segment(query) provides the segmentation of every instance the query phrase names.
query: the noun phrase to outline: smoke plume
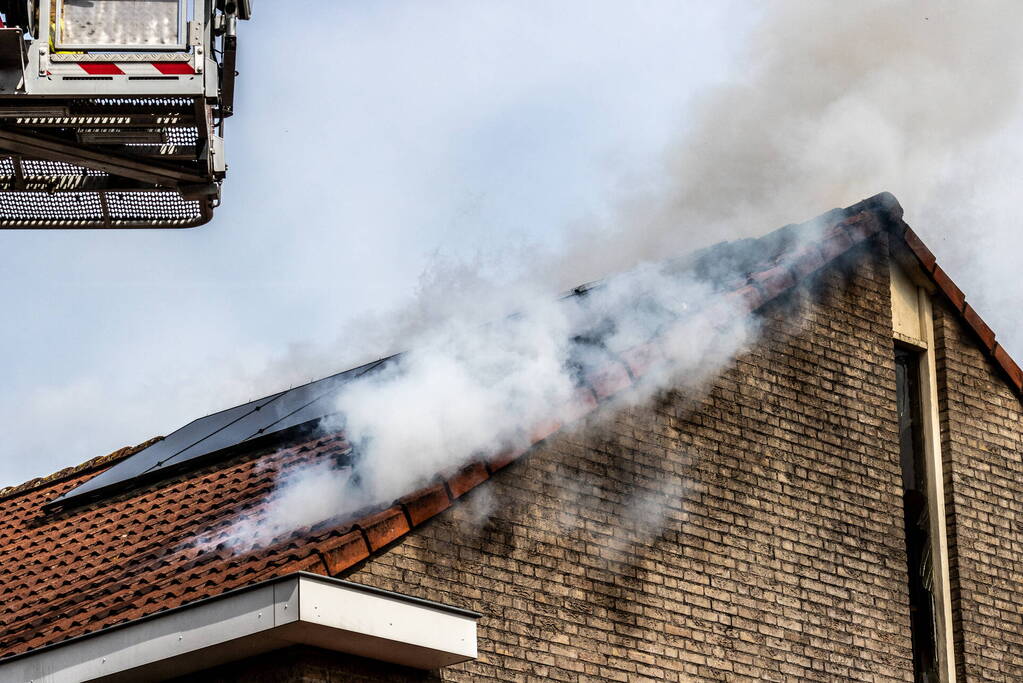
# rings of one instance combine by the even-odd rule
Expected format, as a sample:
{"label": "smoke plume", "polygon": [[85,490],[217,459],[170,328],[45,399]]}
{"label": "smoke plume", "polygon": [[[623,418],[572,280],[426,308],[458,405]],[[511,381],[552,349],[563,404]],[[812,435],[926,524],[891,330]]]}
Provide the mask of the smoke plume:
{"label": "smoke plume", "polygon": [[[482,325],[456,316],[420,336],[420,343],[378,370],[357,377],[342,388],[336,403],[337,417],[323,425],[326,432],[344,431],[354,454],[342,462],[322,462],[282,477],[266,511],[234,530],[231,545],[265,544],[291,530],[330,520],[341,522],[386,505],[478,458],[489,459],[507,450],[522,450],[532,445],[531,430],[552,421],[570,425],[577,415],[577,395],[611,363],[624,370],[620,355],[656,339],[659,357],[630,390],[617,395],[611,406],[639,403],[670,387],[696,394],[759,334],[759,318],[750,314],[741,300],[726,295],[744,279],[750,265],[774,258],[761,242],[749,241],[703,252],[690,260],[646,263],[558,300],[538,293],[525,302],[519,313]],[[665,491],[639,496],[635,502],[642,537],[663,517],[652,509],[681,495],[679,482],[664,482]],[[810,224],[780,240],[782,254],[796,251],[802,242],[819,240],[820,225]]]}
{"label": "smoke plume", "polygon": [[1016,28],[1023,19],[1023,6],[1010,0],[993,0],[969,5],[948,0],[927,3],[881,0],[857,2],[783,0],[771,3],[732,2],[732,12],[759,15],[730,83],[698,94],[679,122],[682,133],[643,179],[625,178],[608,214],[586,215],[562,230],[560,245],[545,248],[536,244],[502,244],[502,254],[483,253],[464,261],[441,254],[423,275],[415,298],[402,309],[353,321],[332,345],[299,347],[272,365],[265,374],[276,379],[271,388],[337,372],[339,354],[356,364],[419,344],[419,335],[455,316],[484,323],[516,309],[537,292],[553,292],[720,241],[756,235],[886,190],[896,195],[906,210],[906,218],[936,252],[944,268],[956,277],[1008,346],[1023,353],[1023,319],[1014,314],[1023,291],[1015,275],[1014,255],[1023,245],[1023,234],[1017,229],[1013,190],[1023,166],[1023,118],[1020,114],[1023,51],[1016,49]]}
{"label": "smoke plume", "polygon": [[807,218],[884,190],[894,193],[906,209],[906,220],[926,239],[950,274],[974,285],[967,290],[1011,346],[1023,354],[1023,322],[1016,313],[1022,293],[1011,257],[1022,245],[1012,188],[1018,183],[1023,153],[1020,89],[1023,82],[1023,52],[1017,48],[1023,5],[1009,0],[976,3],[873,0],[852,3],[791,1],[737,6],[736,11],[765,12],[760,25],[753,31],[739,81],[704,94],[686,115],[686,133],[668,154],[665,166],[649,191],[627,198],[608,226],[581,226],[569,239],[556,271],[581,281],[623,268],[623,262],[647,259],[728,238],[762,233],[772,227]]}
{"label": "smoke plume", "polygon": [[[685,132],[643,190],[621,198],[611,220],[582,222],[568,231],[563,248],[505,262],[493,278],[478,263],[431,272],[418,299],[396,319],[358,328],[383,351],[408,343],[411,350],[385,370],[351,386],[336,406],[357,452],[355,468],[320,467],[279,486],[266,524],[256,519],[233,536],[241,543],[263,540],[281,531],[386,503],[470,459],[521,443],[523,427],[557,415],[573,393],[579,373],[606,351],[619,351],[656,333],[670,340],[668,359],[630,400],[642,400],[683,380],[696,391],[756,336],[756,322],[740,312],[702,306],[717,296],[720,283],[668,271],[660,259],[720,240],[755,234],[888,189],[906,206],[906,218],[930,242],[953,275],[982,285],[970,293],[1011,346],[1019,347],[1023,325],[1012,313],[1021,295],[1008,259],[1023,242],[1016,234],[1007,178],[1016,178],[1023,154],[1018,117],[1023,52],[1014,48],[1023,6],[1006,0],[969,5],[953,2],[912,3],[871,0],[858,3],[772,2],[750,41],[741,79],[705,94],[687,114]],[[549,291],[633,268],[585,296],[552,302]]]}

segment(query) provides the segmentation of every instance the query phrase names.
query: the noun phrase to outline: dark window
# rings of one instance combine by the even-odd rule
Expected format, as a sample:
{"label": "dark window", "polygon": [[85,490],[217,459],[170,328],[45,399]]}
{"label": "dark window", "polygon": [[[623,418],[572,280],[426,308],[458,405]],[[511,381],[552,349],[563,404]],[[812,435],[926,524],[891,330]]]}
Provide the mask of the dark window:
{"label": "dark window", "polygon": [[915,680],[919,683],[935,683],[939,680],[937,670],[936,635],[932,589],[932,560],[926,480],[926,467],[922,433],[919,353],[898,348],[896,353],[897,401],[901,466],[902,470],[905,533],[908,562],[908,580]]}

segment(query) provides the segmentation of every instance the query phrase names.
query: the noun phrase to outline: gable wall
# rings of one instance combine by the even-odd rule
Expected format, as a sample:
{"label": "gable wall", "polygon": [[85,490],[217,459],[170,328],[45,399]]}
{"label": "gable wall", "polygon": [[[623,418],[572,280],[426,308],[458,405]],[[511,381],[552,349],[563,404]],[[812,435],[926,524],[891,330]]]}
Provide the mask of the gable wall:
{"label": "gable wall", "polygon": [[912,680],[896,428],[888,272],[881,241],[845,257],[860,264],[848,278],[835,266],[821,276],[822,301],[809,305],[801,327],[786,306],[800,306],[801,293],[770,307],[763,341],[737,361],[704,398],[695,401],[672,394],[649,405],[620,411],[602,425],[555,437],[384,554],[349,573],[348,579],[482,611],[479,659],[441,672],[449,680],[782,680],[786,678]]}
{"label": "gable wall", "polygon": [[960,680],[1019,680],[1023,668],[1023,411],[1018,397],[1009,389],[1000,371],[983,355],[971,333],[965,329],[954,312],[944,305],[935,305],[936,349],[939,378],[939,403],[944,464],[954,622],[957,645],[957,667]]}

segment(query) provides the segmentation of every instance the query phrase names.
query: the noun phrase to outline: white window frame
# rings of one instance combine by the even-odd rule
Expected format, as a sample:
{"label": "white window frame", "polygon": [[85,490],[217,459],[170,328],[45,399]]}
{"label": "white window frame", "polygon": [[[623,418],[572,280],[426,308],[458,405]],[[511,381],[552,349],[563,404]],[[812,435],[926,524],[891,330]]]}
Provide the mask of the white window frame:
{"label": "white window frame", "polygon": [[892,295],[893,337],[900,342],[915,349],[920,353],[919,380],[923,444],[926,467],[926,480],[933,574],[932,594],[934,603],[935,637],[941,683],[955,683],[955,659],[951,605],[951,587],[944,498],[944,485],[938,402],[933,313],[931,298],[927,287],[918,284],[892,257],[890,261],[890,278]]}

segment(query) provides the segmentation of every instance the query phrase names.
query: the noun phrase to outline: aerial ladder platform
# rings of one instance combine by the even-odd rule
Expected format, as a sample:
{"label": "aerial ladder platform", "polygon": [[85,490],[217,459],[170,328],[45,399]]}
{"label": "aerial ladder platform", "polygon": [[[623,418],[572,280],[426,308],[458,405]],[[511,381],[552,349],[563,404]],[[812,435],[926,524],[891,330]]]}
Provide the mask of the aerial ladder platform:
{"label": "aerial ladder platform", "polygon": [[227,166],[224,154],[224,123],[234,110],[238,21],[251,17],[250,0],[0,0],[5,27],[0,28],[0,229],[73,229],[188,228],[208,223],[219,203]]}

